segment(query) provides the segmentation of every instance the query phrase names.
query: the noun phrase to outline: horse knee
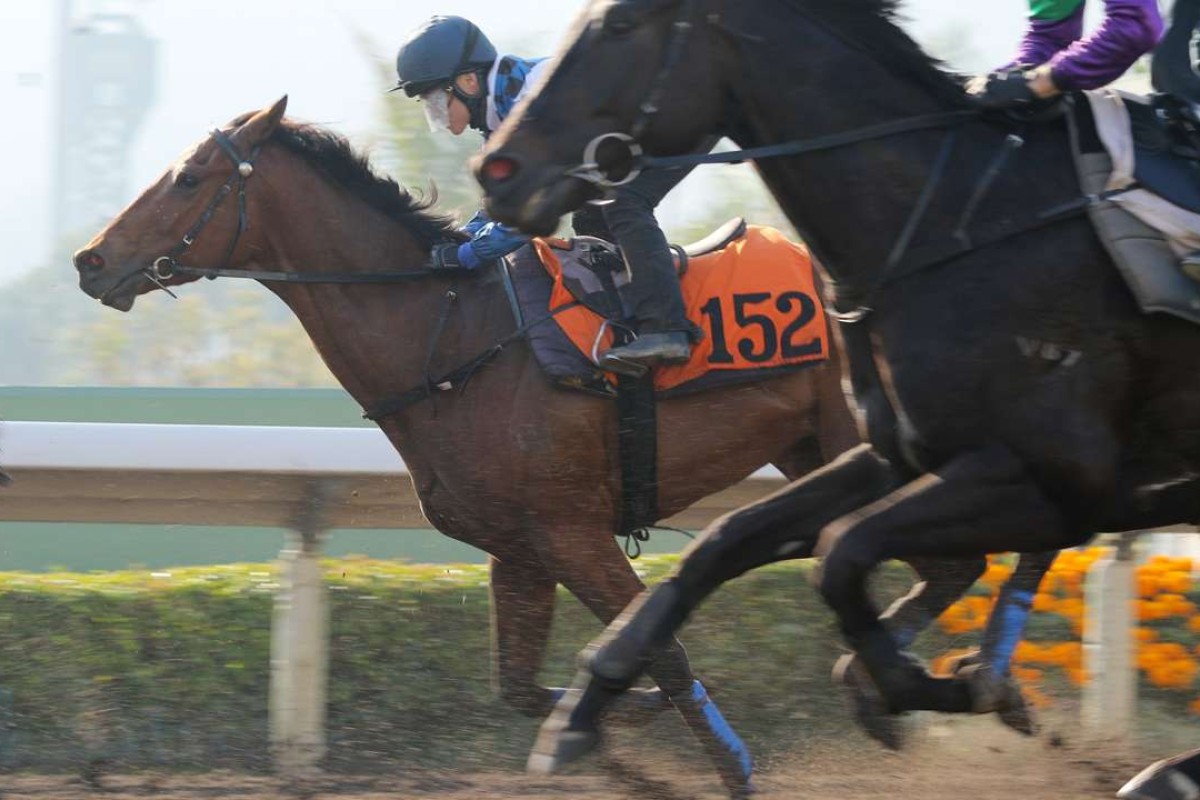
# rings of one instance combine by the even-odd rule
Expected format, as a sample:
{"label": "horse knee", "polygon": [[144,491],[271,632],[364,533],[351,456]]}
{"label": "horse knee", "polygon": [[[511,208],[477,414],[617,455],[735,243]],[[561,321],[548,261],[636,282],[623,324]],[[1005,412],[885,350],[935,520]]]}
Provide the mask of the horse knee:
{"label": "horse knee", "polygon": [[[878,548],[873,545],[870,535],[865,529],[852,528],[835,534],[837,543],[823,560],[817,582],[817,589],[828,605],[836,610],[844,609],[861,601],[864,596],[866,579],[872,569],[879,563]],[[826,531],[821,533],[824,540]]]}

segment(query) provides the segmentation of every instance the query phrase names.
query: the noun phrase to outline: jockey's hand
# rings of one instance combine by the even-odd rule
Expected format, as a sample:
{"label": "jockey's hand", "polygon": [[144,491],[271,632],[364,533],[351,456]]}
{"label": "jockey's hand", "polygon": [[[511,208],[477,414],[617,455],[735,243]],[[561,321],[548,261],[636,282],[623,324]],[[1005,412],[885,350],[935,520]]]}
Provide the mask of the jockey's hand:
{"label": "jockey's hand", "polygon": [[[489,222],[478,231],[469,243],[472,251],[478,262],[484,262],[499,259],[517,250],[529,241],[531,237],[517,230],[496,222]],[[464,256],[464,263],[469,259]]]}
{"label": "jockey's hand", "polygon": [[471,269],[474,265],[464,264],[460,256],[461,250],[470,248],[468,244],[453,243],[437,244],[432,249],[430,255],[430,268],[438,270],[464,270]]}
{"label": "jockey's hand", "polygon": [[1004,72],[995,72],[985,76],[979,76],[968,83],[967,90],[982,108],[997,110],[1020,108],[1030,105],[1038,99],[1025,72],[1021,69]]}
{"label": "jockey's hand", "polygon": [[483,210],[479,210],[463,225],[458,229],[469,236],[473,237],[486,225],[492,221]]}

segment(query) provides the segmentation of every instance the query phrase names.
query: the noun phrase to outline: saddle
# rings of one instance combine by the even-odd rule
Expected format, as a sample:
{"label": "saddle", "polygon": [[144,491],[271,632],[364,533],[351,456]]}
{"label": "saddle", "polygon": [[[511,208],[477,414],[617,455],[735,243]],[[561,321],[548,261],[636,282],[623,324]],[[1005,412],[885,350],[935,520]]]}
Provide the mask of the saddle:
{"label": "saddle", "polygon": [[1177,0],[1173,12],[1172,25],[1154,53],[1151,67],[1154,93],[1143,97],[1106,89],[1073,94],[1064,101],[1074,160],[1089,219],[1144,313],[1161,312],[1200,324],[1200,285],[1181,272],[1179,258],[1200,249],[1200,77],[1192,67],[1191,39],[1200,19],[1200,0]]}
{"label": "saddle", "polygon": [[1177,96],[1158,94],[1141,97],[1107,89],[1081,93],[1068,99],[1068,120],[1075,163],[1089,218],[1143,312],[1167,313],[1200,324],[1200,285],[1181,272],[1178,259],[1200,248],[1200,150],[1193,141],[1193,124],[1184,113],[1186,106]]}
{"label": "saddle", "polygon": [[[618,245],[606,240],[590,236],[579,236],[572,240],[553,240],[562,269],[564,287],[582,304],[602,317],[622,325],[630,325],[633,317],[632,304],[626,294],[631,279]],[[699,241],[685,246],[671,245],[678,277],[683,279],[691,259],[720,251],[746,234],[747,224],[744,218],[738,217],[730,220]]]}

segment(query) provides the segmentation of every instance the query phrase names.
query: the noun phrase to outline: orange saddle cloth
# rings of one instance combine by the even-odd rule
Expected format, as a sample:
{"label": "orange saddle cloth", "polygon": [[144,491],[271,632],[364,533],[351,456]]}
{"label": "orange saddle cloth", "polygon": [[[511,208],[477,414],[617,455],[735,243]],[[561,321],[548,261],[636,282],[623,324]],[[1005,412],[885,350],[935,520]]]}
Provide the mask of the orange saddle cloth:
{"label": "orange saddle cloth", "polygon": [[[688,318],[705,332],[705,338],[693,347],[692,357],[687,364],[656,367],[653,375],[656,391],[664,393],[709,388],[717,385],[761,379],[769,373],[795,369],[825,360],[828,353],[827,328],[823,305],[815,286],[812,263],[808,250],[773,228],[750,225],[744,234],[718,251],[690,258],[680,284]],[[588,308],[577,305],[555,315],[558,327],[591,364],[613,344],[612,324]],[[565,285],[559,255],[567,245],[552,239],[537,239],[532,242],[541,263],[553,281],[548,308],[555,309],[574,299]]]}

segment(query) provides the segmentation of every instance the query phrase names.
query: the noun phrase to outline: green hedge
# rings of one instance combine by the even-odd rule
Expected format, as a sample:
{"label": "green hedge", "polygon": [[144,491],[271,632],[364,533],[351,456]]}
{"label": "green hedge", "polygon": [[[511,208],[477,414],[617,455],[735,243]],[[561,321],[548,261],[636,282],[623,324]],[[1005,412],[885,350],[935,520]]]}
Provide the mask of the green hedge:
{"label": "green hedge", "polygon": [[[267,708],[270,618],[276,575],[269,565],[173,569],[169,573],[129,572],[86,575],[0,574],[0,767],[62,770],[93,760],[109,760],[125,766],[267,768]],[[520,768],[538,723],[507,710],[490,692],[487,568],[408,565],[350,559],[325,562],[332,603],[329,769],[393,769],[406,766],[461,768]],[[713,596],[683,633],[697,673],[719,692],[722,709],[760,757],[798,745],[811,737],[854,736],[838,693],[830,690],[828,673],[840,645],[830,616],[812,589],[807,564],[791,564],[759,570]],[[601,627],[571,597],[562,593],[543,682],[562,686],[573,672],[574,655]],[[636,737],[688,747],[681,725],[665,714],[664,719],[634,733]],[[646,558],[636,564],[650,582],[662,577],[674,559]],[[910,580],[904,568],[884,570],[883,594],[894,594]],[[936,632],[926,637],[924,652],[934,652],[954,644]]]}

